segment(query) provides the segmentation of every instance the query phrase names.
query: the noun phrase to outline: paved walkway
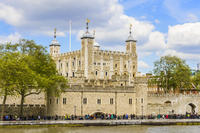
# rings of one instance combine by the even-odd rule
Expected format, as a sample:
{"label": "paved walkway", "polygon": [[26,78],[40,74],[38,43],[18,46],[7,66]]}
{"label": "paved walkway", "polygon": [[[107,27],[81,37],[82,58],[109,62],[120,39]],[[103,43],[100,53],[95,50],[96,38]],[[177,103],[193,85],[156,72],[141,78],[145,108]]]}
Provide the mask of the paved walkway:
{"label": "paved walkway", "polygon": [[159,120],[50,120],[52,121],[47,120],[43,120],[25,121],[2,121],[0,122],[0,126],[16,125],[63,125],[61,124],[68,125],[75,125],[92,126],[106,126],[123,125],[200,125],[200,119],[161,119]]}

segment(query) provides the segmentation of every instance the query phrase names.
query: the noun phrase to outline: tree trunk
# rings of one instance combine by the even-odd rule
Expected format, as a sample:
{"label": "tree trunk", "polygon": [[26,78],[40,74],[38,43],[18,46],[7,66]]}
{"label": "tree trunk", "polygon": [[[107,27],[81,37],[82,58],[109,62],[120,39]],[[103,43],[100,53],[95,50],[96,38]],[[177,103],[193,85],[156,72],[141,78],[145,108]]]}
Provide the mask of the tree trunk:
{"label": "tree trunk", "polygon": [[5,105],[7,97],[7,91],[5,91],[5,93],[3,97],[3,101],[1,115],[1,120],[3,121],[4,112],[5,108]]}
{"label": "tree trunk", "polygon": [[21,95],[21,97],[20,110],[20,115],[19,115],[21,119],[23,116],[23,107],[25,96],[23,92]]}

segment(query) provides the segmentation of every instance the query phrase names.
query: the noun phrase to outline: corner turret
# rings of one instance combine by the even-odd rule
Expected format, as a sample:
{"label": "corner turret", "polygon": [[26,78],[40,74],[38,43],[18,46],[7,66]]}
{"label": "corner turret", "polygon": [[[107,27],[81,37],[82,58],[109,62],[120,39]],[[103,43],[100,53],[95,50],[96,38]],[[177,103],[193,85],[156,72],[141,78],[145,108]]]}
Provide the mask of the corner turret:
{"label": "corner turret", "polygon": [[56,27],[54,30],[54,41],[53,39],[50,45],[50,55],[55,56],[53,55],[60,54],[60,45],[58,41],[56,39]]}
{"label": "corner turret", "polygon": [[134,39],[132,35],[132,24],[130,24],[130,30],[129,35],[126,41],[126,52],[130,54],[134,54],[135,53],[136,55],[136,42],[138,41],[134,40]]}
{"label": "corner turret", "polygon": [[91,73],[91,70],[89,69],[92,65],[93,64],[91,56],[92,58],[93,54],[94,40],[94,37],[91,33],[90,35],[88,28],[89,30],[88,25],[90,21],[87,18],[86,25],[86,31],[81,38],[81,46],[82,44],[81,50],[82,64],[82,68],[84,68],[84,75],[86,79],[88,78]]}

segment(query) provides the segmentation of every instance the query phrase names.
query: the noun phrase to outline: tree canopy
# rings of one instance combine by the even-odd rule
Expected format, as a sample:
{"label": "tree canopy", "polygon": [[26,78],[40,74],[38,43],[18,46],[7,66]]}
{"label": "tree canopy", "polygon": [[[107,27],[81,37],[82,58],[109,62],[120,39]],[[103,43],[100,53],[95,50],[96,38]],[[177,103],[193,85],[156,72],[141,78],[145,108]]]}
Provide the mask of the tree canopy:
{"label": "tree canopy", "polygon": [[[43,46],[39,45],[38,45],[32,40],[26,40],[25,39],[18,41],[20,42],[12,45],[10,44],[1,45],[0,48],[0,69],[1,67],[0,73],[1,71],[0,77],[1,89],[4,93],[7,87],[9,93],[3,95],[13,94],[22,96],[21,97],[21,103],[20,116],[23,116],[23,106],[26,95],[27,96],[34,94],[38,94],[42,92],[44,92],[47,94],[52,93],[57,95],[58,96],[67,86],[67,82],[66,78],[58,74],[55,63],[47,51]],[[11,88],[13,89],[8,89],[8,87]]]}
{"label": "tree canopy", "polygon": [[149,80],[149,85],[156,85],[158,89],[162,88],[166,92],[170,91],[170,90],[174,91],[182,89],[189,89],[191,86],[191,71],[189,67],[185,62],[185,61],[175,56],[162,56],[159,61],[154,62],[153,77],[152,76]]}
{"label": "tree canopy", "polygon": [[195,73],[196,74],[192,76],[192,84],[194,88],[199,89],[200,89],[200,71],[199,71]]}

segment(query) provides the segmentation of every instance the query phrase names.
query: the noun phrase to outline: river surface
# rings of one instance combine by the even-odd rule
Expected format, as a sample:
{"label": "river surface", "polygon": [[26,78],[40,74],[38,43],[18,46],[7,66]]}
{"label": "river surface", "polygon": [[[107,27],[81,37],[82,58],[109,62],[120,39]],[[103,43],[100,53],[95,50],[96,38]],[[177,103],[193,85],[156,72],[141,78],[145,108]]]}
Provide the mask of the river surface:
{"label": "river surface", "polygon": [[44,127],[38,128],[40,127],[32,128],[0,128],[0,133],[200,133],[200,126],[141,126],[136,125],[132,126],[114,126],[96,127],[92,126],[88,127]]}

